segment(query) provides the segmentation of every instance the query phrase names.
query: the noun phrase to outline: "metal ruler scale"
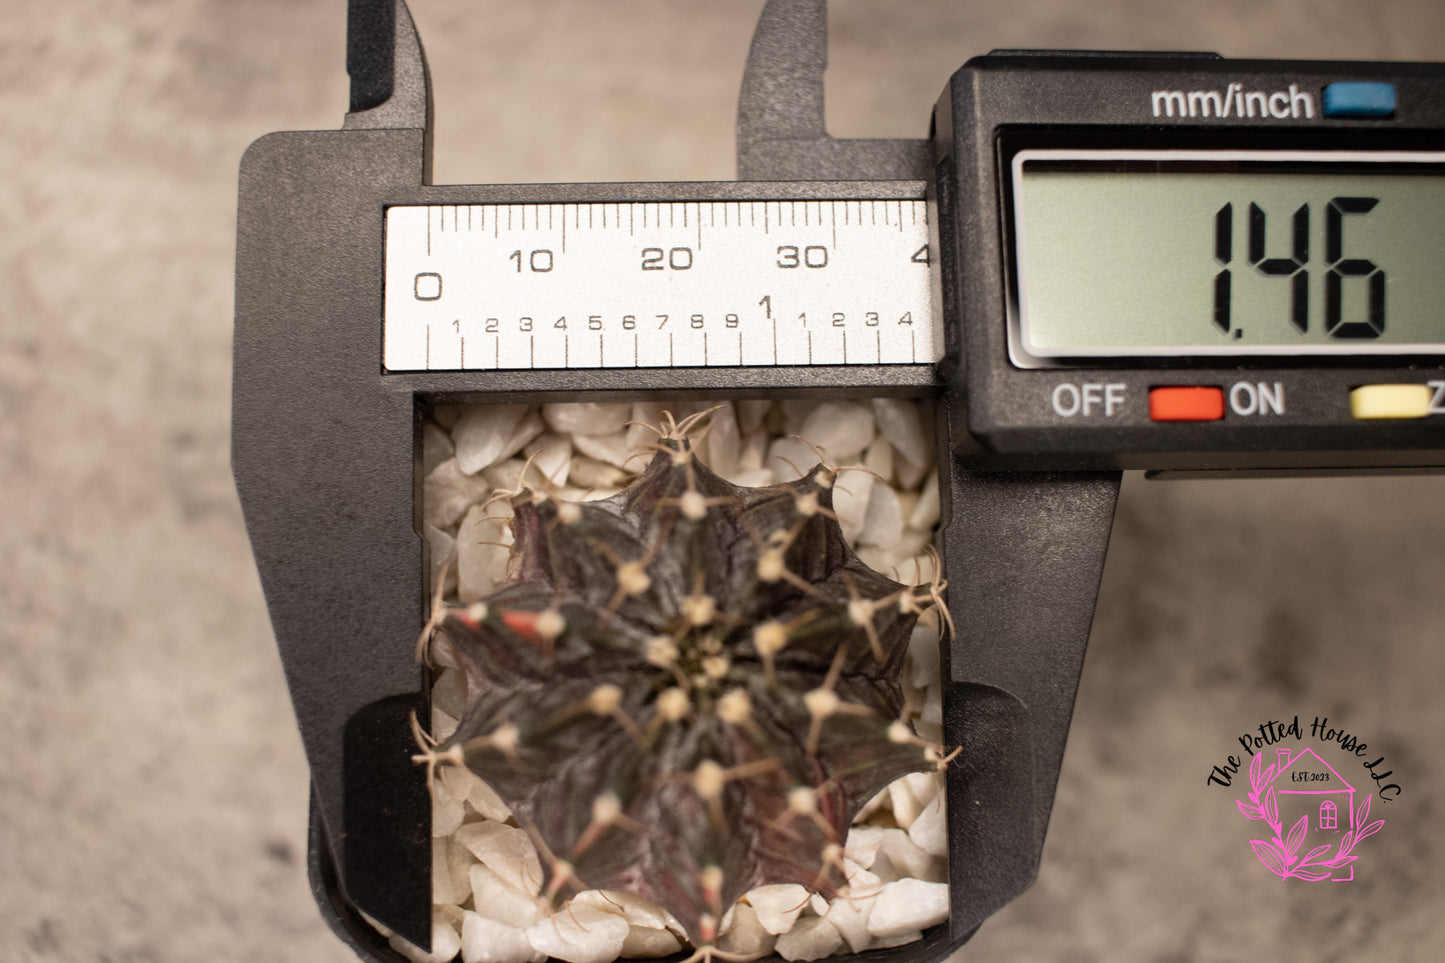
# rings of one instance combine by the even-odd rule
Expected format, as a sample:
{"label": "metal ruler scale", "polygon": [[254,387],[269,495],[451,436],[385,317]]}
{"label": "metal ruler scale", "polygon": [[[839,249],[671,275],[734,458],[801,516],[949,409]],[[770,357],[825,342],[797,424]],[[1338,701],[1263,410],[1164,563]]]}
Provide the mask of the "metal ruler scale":
{"label": "metal ruler scale", "polygon": [[915,364],[938,361],[943,346],[931,295],[927,203],[921,198],[867,198],[393,206],[386,213],[385,367],[388,371],[731,366]]}

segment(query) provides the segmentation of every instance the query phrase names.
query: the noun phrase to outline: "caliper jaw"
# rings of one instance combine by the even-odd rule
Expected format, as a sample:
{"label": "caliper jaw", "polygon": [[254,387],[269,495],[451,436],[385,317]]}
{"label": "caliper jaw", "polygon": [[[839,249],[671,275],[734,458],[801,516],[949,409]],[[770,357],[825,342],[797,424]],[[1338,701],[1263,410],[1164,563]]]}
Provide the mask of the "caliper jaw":
{"label": "caliper jaw", "polygon": [[424,56],[407,8],[401,0],[352,0],[347,64],[352,76],[352,110],[340,131],[274,133],[253,143],[242,160],[238,206],[232,464],[237,487],[311,772],[311,878],[319,905],[330,926],[357,950],[392,957],[385,940],[356,914],[358,909],[420,946],[430,941],[430,802],[423,772],[411,762],[410,714],[428,718],[426,689],[407,640],[415,638],[425,606],[423,553],[414,513],[419,510],[416,407],[411,391],[391,387],[381,375],[378,357],[384,197],[428,182],[430,100]]}

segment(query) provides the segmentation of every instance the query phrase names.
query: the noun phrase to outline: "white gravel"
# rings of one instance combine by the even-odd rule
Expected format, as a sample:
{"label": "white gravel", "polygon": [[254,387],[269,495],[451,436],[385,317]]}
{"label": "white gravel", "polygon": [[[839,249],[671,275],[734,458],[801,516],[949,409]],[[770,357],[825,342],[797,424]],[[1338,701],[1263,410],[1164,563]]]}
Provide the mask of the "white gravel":
{"label": "white gravel", "polygon": [[[525,466],[529,486],[549,486],[556,497],[579,499],[611,495],[646,465],[664,409],[679,419],[714,406],[707,401],[440,408],[423,428],[424,530],[434,580],[450,556],[448,599],[467,603],[487,594],[505,578],[511,534],[507,499],[486,503],[497,490],[514,489]],[[467,770],[442,769],[433,813],[434,950],[428,955],[393,936],[391,944],[415,962],[536,963],[550,956],[573,963],[610,963],[614,958],[667,956],[684,949],[683,930],[667,912],[630,894],[587,891],[553,912],[538,895],[544,878],[535,846],[492,790]],[[824,457],[839,471],[833,505],[845,534],[865,561],[899,581],[929,582],[935,574],[928,550],[940,514],[931,422],[921,403],[899,399],[826,401],[761,399],[726,403],[711,415],[712,426],[697,444],[702,459],[732,483],[760,486],[797,478]],[[920,773],[901,778],[863,806],[845,844],[846,891],[829,901],[795,883],[761,887],[740,897],[723,918],[719,948],[743,956],[775,954],[794,961],[900,945],[947,918],[946,814],[941,773]],[[910,639],[903,680],[916,728],[926,738],[941,739],[937,619],[924,617]],[[465,679],[444,642],[433,645],[433,660],[442,666],[433,683],[433,736],[449,736],[466,701]]]}

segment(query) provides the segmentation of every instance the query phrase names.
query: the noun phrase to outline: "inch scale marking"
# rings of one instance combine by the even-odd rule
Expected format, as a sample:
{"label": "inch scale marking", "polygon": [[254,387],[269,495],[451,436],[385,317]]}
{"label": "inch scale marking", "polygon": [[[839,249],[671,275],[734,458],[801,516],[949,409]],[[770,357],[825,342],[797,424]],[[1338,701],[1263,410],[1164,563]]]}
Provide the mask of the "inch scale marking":
{"label": "inch scale marking", "polygon": [[933,307],[927,205],[921,198],[854,200],[732,200],[396,206],[387,209],[384,365],[388,371],[658,367],[911,364],[935,362],[943,351]]}

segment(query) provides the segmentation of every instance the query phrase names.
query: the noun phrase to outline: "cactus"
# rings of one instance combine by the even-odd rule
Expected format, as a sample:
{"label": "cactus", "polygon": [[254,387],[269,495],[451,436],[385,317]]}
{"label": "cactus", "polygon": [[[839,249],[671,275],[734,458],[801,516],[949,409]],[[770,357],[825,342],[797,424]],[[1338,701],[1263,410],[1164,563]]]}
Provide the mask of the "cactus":
{"label": "cactus", "polygon": [[830,507],[837,471],[821,465],[796,482],[755,489],[733,486],[699,462],[688,439],[702,415],[677,424],[667,415],[650,465],[627,489],[607,499],[577,504],[518,490],[509,580],[482,603],[439,610],[434,618],[466,674],[470,701],[455,733],[441,745],[425,746],[419,762],[467,766],[491,786],[530,832],[549,872],[545,893],[551,901],[583,889],[623,890],[651,900],[674,915],[697,948],[713,947],[722,913],[740,894],[759,885],[796,882],[830,897],[844,885],[842,844],[855,814],[870,797],[899,776],[944,765],[941,748],[917,737],[908,725],[899,676],[914,621],[938,599],[937,586],[903,586],[868,568],[845,543]]}

